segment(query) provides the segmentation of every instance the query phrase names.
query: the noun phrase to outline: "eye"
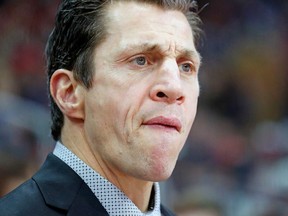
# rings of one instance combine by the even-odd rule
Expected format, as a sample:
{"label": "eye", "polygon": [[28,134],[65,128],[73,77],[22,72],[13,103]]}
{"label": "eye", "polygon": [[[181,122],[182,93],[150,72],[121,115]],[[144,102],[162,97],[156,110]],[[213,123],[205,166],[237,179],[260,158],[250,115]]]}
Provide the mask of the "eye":
{"label": "eye", "polygon": [[180,65],[180,71],[182,71],[186,73],[194,72],[193,71],[193,65],[189,63],[184,63]]}
{"label": "eye", "polygon": [[147,64],[147,61],[146,57],[142,56],[137,56],[139,57],[134,58],[131,62],[136,64],[140,66],[143,66]]}

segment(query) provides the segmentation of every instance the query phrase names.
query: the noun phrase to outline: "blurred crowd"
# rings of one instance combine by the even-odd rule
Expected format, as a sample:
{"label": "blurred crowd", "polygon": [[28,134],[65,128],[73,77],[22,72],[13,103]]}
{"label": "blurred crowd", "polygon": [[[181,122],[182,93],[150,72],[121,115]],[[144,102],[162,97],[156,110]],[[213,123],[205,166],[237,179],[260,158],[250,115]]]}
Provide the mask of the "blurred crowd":
{"label": "blurred crowd", "polygon": [[[176,166],[175,172],[170,180],[162,185],[163,201],[181,215],[203,216],[288,216],[288,69],[287,65],[288,47],[288,2],[283,0],[256,0],[252,1],[234,0],[198,0],[200,15],[203,21],[204,35],[198,46],[204,61],[199,75],[201,87],[197,117],[188,140]],[[52,28],[57,6],[60,0],[0,0],[0,176],[0,197],[32,175],[42,162],[47,153],[52,149],[54,144],[49,134],[49,110],[47,97],[44,50],[46,41]],[[209,5],[201,9],[209,1]]]}
{"label": "blurred crowd", "polygon": [[48,152],[52,149],[54,144],[49,134],[50,116],[48,104],[45,69],[45,58],[44,54],[45,46],[49,33],[52,28],[59,0],[1,0],[0,3],[0,197],[5,194],[30,177],[39,167],[44,160]]}

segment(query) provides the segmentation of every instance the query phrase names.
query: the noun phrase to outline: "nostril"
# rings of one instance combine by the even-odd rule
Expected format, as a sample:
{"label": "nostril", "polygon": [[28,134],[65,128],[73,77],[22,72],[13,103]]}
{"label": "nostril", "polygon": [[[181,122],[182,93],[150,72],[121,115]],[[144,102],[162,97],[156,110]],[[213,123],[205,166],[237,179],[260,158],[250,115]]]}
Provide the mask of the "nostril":
{"label": "nostril", "polygon": [[183,101],[184,97],[182,96],[178,98],[177,97],[177,101]]}
{"label": "nostril", "polygon": [[165,93],[161,92],[158,92],[157,95],[157,97],[161,98],[166,97]]}

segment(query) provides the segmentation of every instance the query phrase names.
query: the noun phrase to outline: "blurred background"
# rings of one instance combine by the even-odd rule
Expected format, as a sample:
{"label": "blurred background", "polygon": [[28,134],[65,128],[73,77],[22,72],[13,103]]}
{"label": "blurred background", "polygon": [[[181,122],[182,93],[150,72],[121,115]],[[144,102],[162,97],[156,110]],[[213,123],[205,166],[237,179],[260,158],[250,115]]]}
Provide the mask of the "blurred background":
{"label": "blurred background", "polygon": [[[199,14],[203,21],[204,36],[199,45],[199,50],[203,57],[203,63],[199,77],[201,85],[198,113],[190,135],[177,163],[173,176],[166,182],[162,184],[163,201],[180,215],[203,216],[288,216],[288,60],[288,1],[280,0],[255,0],[251,1],[237,0],[198,0],[199,8],[210,2]],[[52,28],[59,0],[0,0],[0,198],[32,175],[38,168],[54,145],[49,133],[50,117],[46,83],[44,49],[49,34]]]}

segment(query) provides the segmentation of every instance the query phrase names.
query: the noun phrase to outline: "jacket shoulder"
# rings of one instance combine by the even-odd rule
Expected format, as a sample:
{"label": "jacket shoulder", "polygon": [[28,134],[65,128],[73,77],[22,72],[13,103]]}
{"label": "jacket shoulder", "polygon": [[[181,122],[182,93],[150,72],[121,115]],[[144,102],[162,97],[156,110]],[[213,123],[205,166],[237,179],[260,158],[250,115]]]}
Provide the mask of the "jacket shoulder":
{"label": "jacket shoulder", "polygon": [[48,215],[63,215],[61,214],[51,214],[51,211],[46,205],[36,183],[33,179],[30,179],[11,192],[7,194],[7,195],[0,199],[0,216],[20,216],[27,215],[31,216]]}
{"label": "jacket shoulder", "polygon": [[67,165],[53,154],[49,154],[46,160],[38,172],[30,179],[11,192],[0,200],[0,216],[46,216],[59,216],[64,215],[77,216],[82,214],[87,216],[90,215],[108,215],[103,207],[90,189],[80,177]]}
{"label": "jacket shoulder", "polygon": [[161,214],[164,216],[175,216],[175,214],[170,210],[163,205],[161,203]]}

